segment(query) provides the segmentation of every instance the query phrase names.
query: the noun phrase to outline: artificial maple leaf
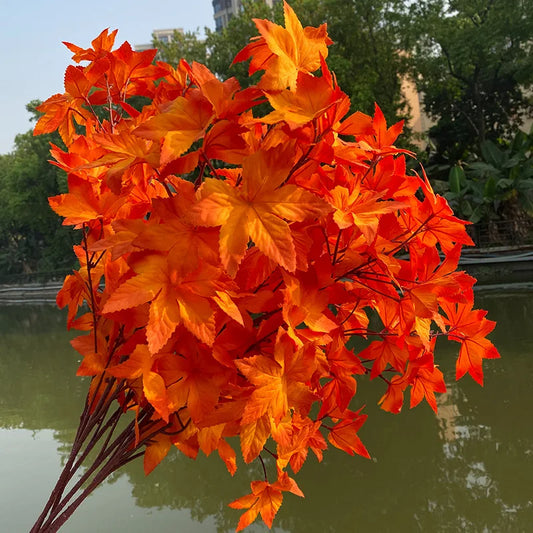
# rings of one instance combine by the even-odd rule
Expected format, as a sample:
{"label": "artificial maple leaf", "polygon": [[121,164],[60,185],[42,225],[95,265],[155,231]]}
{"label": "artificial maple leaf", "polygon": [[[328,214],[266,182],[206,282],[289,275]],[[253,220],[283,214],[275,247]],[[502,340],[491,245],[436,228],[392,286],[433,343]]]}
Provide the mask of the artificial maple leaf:
{"label": "artificial maple leaf", "polygon": [[111,189],[116,193],[120,193],[120,185],[126,179],[125,172],[136,165],[148,164],[151,168],[159,167],[159,148],[157,144],[133,135],[127,129],[122,129],[121,131],[110,134],[98,134],[93,137],[94,141],[106,150],[106,154],[100,158],[93,162],[83,166],[87,168],[105,166],[107,169],[106,176]]}
{"label": "artificial maple leaf", "polygon": [[199,269],[180,277],[179,271],[169,263],[165,255],[157,254],[146,254],[135,262],[134,267],[137,275],[124,282],[109,298],[103,308],[104,314],[137,306],[150,301],[150,318],[147,328],[148,345],[152,353],[157,353],[167,342],[178,325],[182,324],[199,339],[212,346],[215,337],[214,314],[208,298],[215,295],[215,289],[213,278],[217,278],[217,268],[202,264]]}
{"label": "artificial maple leaf", "polygon": [[213,117],[213,109],[211,104],[204,96],[199,95],[186,98],[181,96],[175,99],[167,109],[138,126],[132,133],[143,138],[162,142],[161,149],[161,165],[166,165],[186,152],[196,140],[203,136]]}
{"label": "artificial maple leaf", "polygon": [[378,403],[383,410],[396,414],[400,413],[403,405],[404,395],[404,391],[408,385],[405,379],[400,375],[394,375],[389,382],[386,393],[381,397]]}
{"label": "artificial maple leaf", "polygon": [[91,113],[86,107],[90,107],[89,96],[98,81],[108,69],[108,62],[100,61],[90,65],[86,68],[70,66],[66,70],[64,83],[65,93],[54,95],[38,106],[37,110],[44,114],[39,118],[34,129],[34,135],[51,132],[57,129],[62,139],[67,146],[71,145],[78,136],[75,124],[84,125],[93,118]]}
{"label": "artificial maple leaf", "polygon": [[300,328],[303,322],[309,330],[319,333],[329,333],[338,327],[331,312],[327,309],[329,302],[328,294],[324,291],[319,283],[317,273],[311,268],[306,272],[298,272],[296,276],[284,275],[285,284],[283,314],[285,320],[289,327],[289,333],[296,342],[298,335],[306,335],[306,330]]}
{"label": "artificial maple leaf", "polygon": [[282,503],[283,497],[281,490],[274,489],[267,481],[254,481],[251,485],[251,494],[242,497],[230,503],[229,506],[235,509],[249,509],[241,517],[237,526],[236,531],[240,531],[244,529],[254,521],[260,512],[262,519],[270,529],[275,516]]}
{"label": "artificial maple leaf", "polygon": [[349,117],[338,127],[337,132],[346,135],[353,135],[361,148],[381,157],[391,153],[395,154],[402,153],[414,155],[412,151],[396,148],[393,144],[403,129],[404,121],[401,121],[388,128],[386,122],[384,115],[379,106],[375,104],[374,117],[369,117],[359,112]]}
{"label": "artificial maple leaf", "polygon": [[163,379],[160,374],[151,370],[155,360],[150,353],[147,345],[137,345],[126,361],[109,368],[108,372],[115,377],[133,380],[142,377],[143,391],[147,399],[162,419],[167,423],[169,419],[169,411],[166,387]]}
{"label": "artificial maple leaf", "polygon": [[153,61],[158,50],[154,49],[134,51],[128,42],[124,42],[120,47],[109,55],[110,71],[107,79],[102,80],[101,86],[104,90],[107,98],[115,102],[123,102],[133,95],[141,95],[147,97],[152,95],[156,86],[155,80],[167,74],[167,70]]}
{"label": "artificial maple leaf", "polygon": [[346,348],[342,340],[336,339],[333,343],[329,345],[326,353],[328,366],[328,371],[325,377],[328,381],[320,388],[319,394],[322,401],[322,405],[318,414],[319,419],[338,409],[342,411],[347,409],[357,389],[357,382],[353,376],[356,374],[363,375],[366,370],[354,353]]}
{"label": "artificial maple leaf", "polygon": [[145,226],[145,221],[134,219],[132,220],[117,220],[112,223],[113,234],[92,244],[90,248],[91,252],[106,250],[110,252],[112,261],[114,261],[127,253],[138,250],[139,249],[133,246],[133,242],[143,230]]}
{"label": "artificial maple leaf", "polygon": [[97,219],[103,219],[107,222],[117,211],[121,203],[118,197],[110,191],[105,191],[101,193],[96,192],[91,183],[75,174],[71,174],[68,178],[70,192],[48,198],[51,207],[56,213],[65,218],[63,222],[64,225],[77,225]]}
{"label": "artificial maple leaf", "polygon": [[172,445],[172,441],[168,435],[161,433],[159,433],[150,441],[146,447],[144,454],[144,473],[147,475],[152,472],[155,467],[166,457]]}
{"label": "artificial maple leaf", "polygon": [[219,425],[205,427],[198,430],[197,436],[200,449],[207,457],[217,448],[223,432],[225,424],[217,424]]}
{"label": "artificial maple leaf", "polygon": [[230,507],[236,509],[249,509],[240,518],[236,531],[240,531],[248,526],[256,519],[259,514],[266,525],[271,528],[274,518],[282,503],[283,497],[283,491],[288,491],[299,496],[303,497],[303,494],[295,482],[284,472],[279,474],[278,480],[272,484],[266,481],[253,481],[251,484],[251,494],[241,497],[229,504]]}
{"label": "artificial maple leaf", "polygon": [[[412,408],[419,404],[424,397],[435,413],[437,413],[437,405],[435,396],[435,392],[442,393],[446,393],[446,385],[445,385],[442,372],[434,365],[432,353],[427,353],[425,356],[409,363],[410,367],[416,368],[416,372],[413,372],[414,376],[410,378],[411,386],[412,384],[410,406]],[[410,369],[407,373],[411,373]]]}
{"label": "artificial maple leaf", "polygon": [[307,457],[309,448],[311,449],[320,462],[323,456],[321,452],[327,448],[327,444],[323,436],[320,431],[321,424],[321,420],[313,421],[307,417],[303,417],[295,412],[292,417],[288,417],[288,427],[284,437],[282,438],[273,431],[273,436],[277,443],[277,460],[276,462],[278,469],[284,469],[288,463],[296,474],[303,465]]}
{"label": "artificial maple leaf", "polygon": [[270,417],[265,413],[264,415],[246,424],[242,424],[240,432],[240,440],[242,455],[245,463],[249,463],[259,456],[270,434],[271,430]]}
{"label": "artificial maple leaf", "polygon": [[357,433],[367,419],[367,415],[359,414],[359,411],[355,413],[346,411],[343,419],[329,429],[328,439],[331,444],[351,455],[357,454],[370,459],[369,453],[358,436]]}
{"label": "artificial maple leaf", "polygon": [[234,277],[250,240],[266,255],[290,271],[296,270],[296,255],[294,242],[288,222],[305,220],[318,217],[328,211],[328,207],[321,199],[309,192],[295,185],[283,185],[292,166],[293,156],[290,148],[281,150],[259,151],[246,158],[243,163],[242,184],[239,189],[217,179],[206,179],[201,190],[201,200],[192,208],[201,226],[221,226],[220,235],[220,252],[222,261],[229,275]]}
{"label": "artificial maple leaf", "polygon": [[215,228],[199,227],[195,224],[189,213],[190,207],[195,201],[193,184],[180,179],[175,179],[172,184],[177,193],[171,198],[156,198],[151,202],[152,208],[150,219],[144,226],[132,243],[135,247],[163,252],[168,252],[169,260],[180,273],[184,275],[199,268],[200,264],[206,262],[215,266],[219,263],[218,245],[219,235]]}
{"label": "artificial maple leaf", "polygon": [[242,165],[243,158],[249,154],[250,150],[243,136],[248,130],[242,126],[233,122],[226,120],[220,120],[214,124],[205,136],[202,151],[205,158],[224,161],[231,164]]}
{"label": "artificial maple leaf", "polygon": [[242,61],[252,57],[249,68],[250,75],[259,70],[266,70],[258,86],[265,89],[285,89],[288,85],[293,91],[296,87],[298,72],[312,73],[320,67],[320,58],[326,58],[328,54],[327,46],[332,43],[327,34],[326,25],[324,24],[317,28],[303,27],[290,6],[284,1],[285,28],[266,20],[253,19],[261,35],[244,48],[234,59],[234,63]]}
{"label": "artificial maple leaf", "polygon": [[111,51],[114,44],[117,31],[116,29],[109,33],[109,28],[104,30],[91,42],[92,48],[84,49],[78,46],[68,42],[63,42],[68,49],[75,53],[72,58],[76,63],[80,63],[82,61],[94,61],[107,55],[107,53]]}
{"label": "artificial maple leaf", "polygon": [[372,379],[381,374],[388,364],[396,370],[402,372],[409,357],[409,354],[405,346],[402,346],[402,342],[393,336],[384,336],[383,340],[374,341],[357,355],[363,360],[368,359],[374,361],[371,372]]}
{"label": "artificial maple leaf", "polygon": [[217,448],[220,457],[224,462],[228,470],[233,477],[237,469],[236,458],[235,452],[232,447],[228,444],[226,440],[220,438]]}
{"label": "artificial maple leaf", "polygon": [[450,249],[443,260],[435,248],[412,249],[410,255],[410,262],[403,262],[402,269],[397,276],[402,279],[402,290],[408,294],[413,306],[413,318],[421,319],[426,318],[435,320],[440,327],[442,325],[441,316],[438,312],[439,302],[444,299],[449,302],[456,301],[465,301],[471,297],[472,285],[476,280],[464,272],[456,271],[460,256],[461,246],[459,244]]}
{"label": "artificial maple leaf", "polygon": [[254,421],[268,413],[273,417],[275,424],[279,423],[286,414],[290,408],[307,415],[315,396],[306,384],[314,371],[315,351],[312,345],[295,350],[292,340],[286,335],[279,332],[275,347],[274,358],[258,355],[238,360],[235,363],[239,370],[255,387],[243,413],[242,423],[246,424]]}
{"label": "artificial maple leaf", "polygon": [[259,103],[258,99],[262,96],[262,92],[255,87],[251,87],[241,91],[239,83],[235,78],[230,78],[222,82],[205,66],[194,61],[188,70],[192,80],[197,84],[202,93],[209,101],[212,105],[216,118],[225,119],[233,118],[242,114],[251,107]]}
{"label": "artificial maple leaf", "polygon": [[368,191],[362,191],[359,183],[356,184],[351,192],[344,187],[338,186],[333,189],[330,194],[330,203],[335,209],[332,217],[340,229],[345,229],[355,224],[361,231],[365,237],[368,243],[372,243],[376,235],[381,215],[396,212],[408,204],[392,200],[384,201],[381,194]]}
{"label": "artificial maple leaf", "polygon": [[456,379],[460,379],[468,372],[475,381],[483,386],[483,377],[482,360],[486,358],[491,359],[500,357],[498,351],[490,340],[485,337],[495,328],[495,322],[485,319],[486,311],[480,310],[472,310],[472,302],[467,303],[442,304],[443,309],[447,316],[445,322],[449,325],[448,338],[461,343],[459,357],[456,364]]}
{"label": "artificial maple leaf", "polygon": [[97,333],[97,337],[93,334],[78,336],[70,341],[73,348],[84,357],[77,371],[77,375],[82,376],[95,376],[103,373],[106,369],[108,361],[108,344],[102,333]]}
{"label": "artificial maple leaf", "polygon": [[200,427],[203,421],[213,410],[218,401],[222,387],[228,381],[230,373],[215,360],[207,350],[192,346],[187,349],[187,344],[191,344],[191,339],[188,343],[181,343],[177,349],[183,352],[178,355],[171,355],[161,358],[158,362],[157,369],[168,385],[169,399],[176,409],[186,404],[193,423]]}
{"label": "artificial maple leaf", "polygon": [[304,124],[321,115],[342,96],[343,93],[334,90],[329,79],[322,77],[316,77],[302,72],[298,74],[296,90],[285,90],[267,93],[267,97],[274,110],[270,113],[261,119],[263,123],[272,124],[283,121],[300,125]]}
{"label": "artificial maple leaf", "polygon": [[385,198],[397,198],[399,199],[414,196],[420,186],[419,181],[416,176],[411,176],[406,174],[406,161],[404,157],[395,157],[392,155],[388,155],[382,157],[376,162],[371,171],[366,174],[364,182],[367,190],[381,191]]}
{"label": "artificial maple leaf", "polygon": [[449,252],[456,244],[473,245],[475,244],[467,233],[465,225],[469,223],[457,218],[445,198],[434,192],[423,169],[423,178],[419,182],[424,193],[424,199],[422,203],[412,196],[411,200],[415,205],[417,209],[411,209],[409,213],[402,216],[402,220],[406,225],[416,236],[416,242],[426,247],[434,247],[437,242],[445,253]]}

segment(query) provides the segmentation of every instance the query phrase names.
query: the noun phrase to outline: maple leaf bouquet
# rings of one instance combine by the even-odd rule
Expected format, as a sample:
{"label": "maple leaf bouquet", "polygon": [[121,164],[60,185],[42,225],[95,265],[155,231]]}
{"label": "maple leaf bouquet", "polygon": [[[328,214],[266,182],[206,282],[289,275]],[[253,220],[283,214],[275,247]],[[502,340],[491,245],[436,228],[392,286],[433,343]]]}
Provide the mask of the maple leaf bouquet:
{"label": "maple leaf bouquet", "polygon": [[[50,206],[70,225],[81,230],[81,242],[75,249],[80,268],[67,277],[57,297],[58,306],[68,308],[67,326],[84,332],[71,343],[82,358],[77,375],[90,377],[90,386],[73,447],[58,482],[31,532],[56,532],[87,496],[116,469],[142,455],[147,475],[174,446],[190,458],[217,451],[232,476],[237,469],[236,438],[245,464],[258,459],[261,479],[251,483],[251,492],[229,504],[244,511],[236,529],[247,527],[259,514],[269,528],[286,492],[304,496],[292,476],[300,470],[311,450],[319,461],[330,444],[352,455],[370,456],[357,434],[367,417],[361,407],[369,400],[356,395],[358,379],[376,380],[377,399],[384,410],[399,413],[408,390],[411,408],[425,399],[436,412],[436,394],[447,390],[433,353],[438,336],[460,343],[457,378],[467,373],[482,384],[482,359],[499,357],[487,335],[494,327],[483,311],[473,310],[473,278],[457,269],[462,245],[473,245],[463,222],[455,217],[445,199],[434,193],[424,173],[408,173],[405,158],[414,155],[394,145],[403,123],[388,127],[378,105],[372,117],[359,112],[349,114],[350,102],[326,64],[330,40],[325,26],[303,28],[292,9],[285,3],[285,28],[264,20],[254,20],[260,33],[237,56],[235,61],[250,60],[249,73],[264,71],[259,83],[243,90],[235,79],[218,80],[204,65],[182,61],[176,66],[154,61],[156,50],[135,52],[127,42],[113,51],[115,32],[103,31],[87,50],[66,42],[76,64],[66,69],[64,94],[53,95],[38,108],[43,113],[35,128],[35,135],[58,130],[67,148],[52,147],[53,163],[68,173],[68,193],[50,198]],[[356,336],[365,347],[356,352],[346,346]],[[276,465],[269,472],[261,454],[273,455]],[[268,103],[271,111],[261,116],[255,107]]]}

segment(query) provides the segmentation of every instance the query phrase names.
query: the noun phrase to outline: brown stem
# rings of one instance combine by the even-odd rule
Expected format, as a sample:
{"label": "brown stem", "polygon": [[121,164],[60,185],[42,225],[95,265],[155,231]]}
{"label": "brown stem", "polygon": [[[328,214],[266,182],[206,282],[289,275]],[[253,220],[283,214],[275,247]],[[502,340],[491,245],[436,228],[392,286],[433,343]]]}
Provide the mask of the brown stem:
{"label": "brown stem", "polygon": [[[91,410],[92,399],[87,398],[70,454],[47,503],[29,533],[55,533],[67,520],[91,492],[111,474],[125,464],[142,455],[141,449],[160,431],[165,427],[152,420],[153,410],[150,406],[142,409],[138,422],[141,432],[146,436],[136,443],[135,420],[129,422],[125,428],[115,437],[114,434],[120,420],[125,411],[121,404],[110,414],[108,414],[122,389],[123,382],[117,386],[116,379],[111,379],[97,403]],[[97,455],[73,485],[69,485],[82,468],[88,456],[97,446],[99,449]]]}

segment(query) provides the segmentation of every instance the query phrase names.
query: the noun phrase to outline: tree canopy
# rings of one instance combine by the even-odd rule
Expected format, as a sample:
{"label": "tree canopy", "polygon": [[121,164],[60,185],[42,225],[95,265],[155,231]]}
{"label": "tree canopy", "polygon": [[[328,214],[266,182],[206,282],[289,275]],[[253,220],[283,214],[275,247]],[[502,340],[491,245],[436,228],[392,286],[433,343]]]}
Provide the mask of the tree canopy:
{"label": "tree canopy", "polygon": [[[0,156],[0,270],[4,275],[53,270],[64,267],[73,266],[75,257],[71,250],[76,238],[71,229],[62,226],[48,204],[47,197],[66,191],[66,172],[49,163],[50,142],[63,145],[57,132],[33,138],[32,131],[16,136],[14,152]],[[26,107],[36,120],[40,114],[35,109],[39,102],[32,102]]]}
{"label": "tree canopy", "polygon": [[529,0],[426,0],[412,5],[412,29],[407,39],[412,55],[412,69],[419,91],[423,94],[425,110],[436,122],[431,131],[439,159],[453,162],[465,158],[469,151],[479,152],[484,141],[509,138],[533,109],[529,90],[533,81],[533,3]]}

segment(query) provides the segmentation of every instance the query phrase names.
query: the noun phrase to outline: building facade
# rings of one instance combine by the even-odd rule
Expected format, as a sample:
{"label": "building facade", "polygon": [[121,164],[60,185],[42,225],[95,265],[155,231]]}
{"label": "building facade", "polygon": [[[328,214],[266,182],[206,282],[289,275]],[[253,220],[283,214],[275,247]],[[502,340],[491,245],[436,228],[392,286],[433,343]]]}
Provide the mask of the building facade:
{"label": "building facade", "polygon": [[[183,33],[183,28],[175,28],[173,29],[157,29],[152,31],[152,37],[163,43],[167,44],[171,42],[175,31]],[[136,51],[143,51],[154,48],[153,43],[148,43],[144,44],[137,44],[133,46]]]}
{"label": "building facade", "polygon": [[[242,6],[241,0],[213,0],[212,2],[214,14],[215,27],[216,31],[220,31],[227,26],[232,17],[238,13]],[[278,0],[263,0],[271,8]]]}

